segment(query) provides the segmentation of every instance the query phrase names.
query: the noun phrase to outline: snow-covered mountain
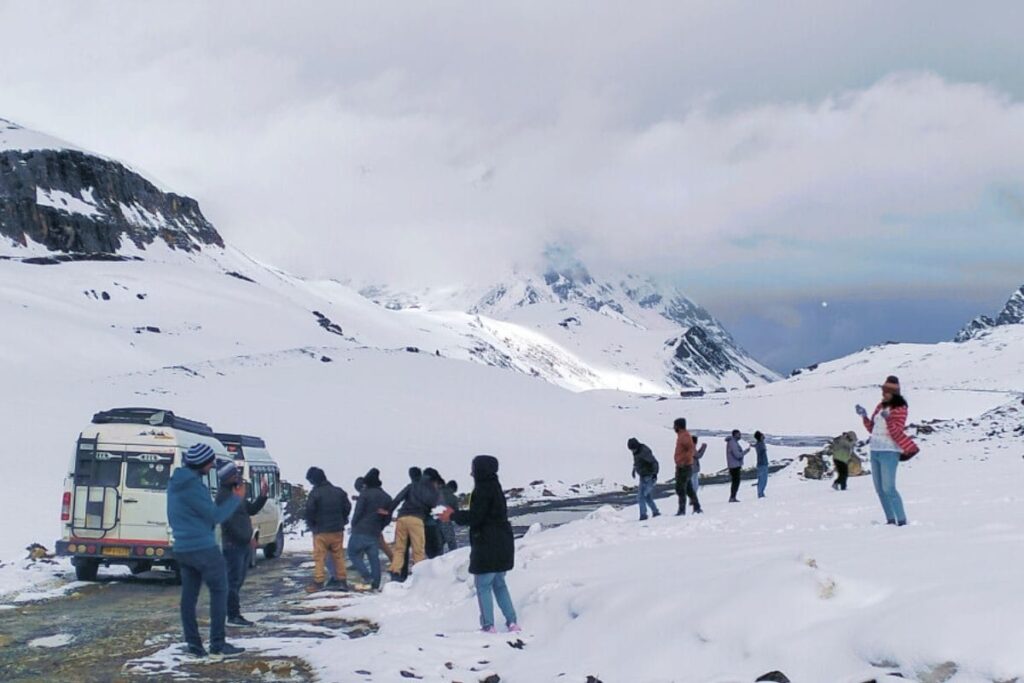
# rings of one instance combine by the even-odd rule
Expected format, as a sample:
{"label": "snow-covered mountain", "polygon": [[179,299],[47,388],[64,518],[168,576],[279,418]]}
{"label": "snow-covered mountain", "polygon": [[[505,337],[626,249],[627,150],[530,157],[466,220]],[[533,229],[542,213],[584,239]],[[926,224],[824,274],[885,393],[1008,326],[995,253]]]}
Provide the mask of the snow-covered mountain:
{"label": "snow-covered mountain", "polygon": [[539,273],[514,270],[497,283],[484,286],[432,288],[417,292],[395,291],[385,286],[366,286],[359,289],[364,296],[392,310],[456,311],[538,332],[592,365],[613,368],[628,375],[638,375],[675,389],[694,388],[741,388],[777,380],[778,375],[749,356],[713,316],[673,287],[662,286],[650,279],[631,275],[597,278],[585,266],[560,250],[548,250],[548,266]]}
{"label": "snow-covered mountain", "polygon": [[[316,335],[331,329],[336,319],[349,342],[383,349],[410,348],[521,372],[573,390],[607,389],[666,394],[679,387],[736,387],[778,379],[773,373],[748,357],[708,313],[678,293],[634,276],[599,284],[581,265],[573,263],[535,277],[517,277],[497,286],[464,290],[435,301],[439,307],[397,296],[363,298],[338,281],[310,282],[258,263],[226,245],[193,199],[165,191],[125,165],[5,121],[0,121],[0,258],[38,265],[72,260],[90,262],[133,260],[150,264],[150,289],[159,288],[156,278],[204,280],[210,272],[234,276],[234,283],[221,279],[204,290],[203,303],[211,307],[230,302],[237,308],[234,288],[267,289],[245,311],[254,319],[267,319],[267,311],[279,297],[293,308],[288,315],[299,320],[233,332],[263,350],[276,347],[270,340],[288,329],[298,332],[290,342],[300,345],[312,319]],[[142,328],[189,329],[203,313],[194,304],[171,321],[159,303],[146,303],[151,321]],[[116,268],[97,268],[97,296],[111,296]],[[48,272],[43,288],[59,284],[62,275]]]}
{"label": "snow-covered mountain", "polygon": [[963,342],[978,337],[994,327],[1024,324],[1024,285],[1013,293],[1000,313],[994,318],[984,315],[977,317],[965,326],[955,337],[955,342]]}

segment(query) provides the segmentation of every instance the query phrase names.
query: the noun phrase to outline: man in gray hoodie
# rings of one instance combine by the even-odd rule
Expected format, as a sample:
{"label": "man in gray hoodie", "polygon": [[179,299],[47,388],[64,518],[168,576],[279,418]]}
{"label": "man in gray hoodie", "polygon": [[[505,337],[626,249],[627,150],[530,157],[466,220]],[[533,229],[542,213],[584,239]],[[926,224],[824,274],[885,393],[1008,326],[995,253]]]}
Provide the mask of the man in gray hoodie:
{"label": "man in gray hoodie", "polygon": [[[379,540],[381,533],[390,521],[391,496],[383,491],[378,469],[373,468],[362,479],[362,484],[351,521],[351,532],[347,549],[348,557],[354,567],[370,584],[373,590],[379,590],[381,583],[381,570]],[[369,567],[364,560],[364,557],[369,560]]]}
{"label": "man in gray hoodie", "polygon": [[740,480],[744,457],[750,450],[750,446],[745,449],[740,445],[741,434],[739,430],[733,430],[730,437],[726,437],[727,453],[727,465],[729,470],[731,481],[731,493],[729,502],[739,502],[737,496],[740,485]]}

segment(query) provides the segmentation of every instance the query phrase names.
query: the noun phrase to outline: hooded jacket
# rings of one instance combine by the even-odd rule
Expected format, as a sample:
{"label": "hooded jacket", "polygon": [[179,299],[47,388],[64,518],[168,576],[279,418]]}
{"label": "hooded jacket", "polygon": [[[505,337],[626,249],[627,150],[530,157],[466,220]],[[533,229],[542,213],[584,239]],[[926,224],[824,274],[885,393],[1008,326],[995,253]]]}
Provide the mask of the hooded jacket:
{"label": "hooded jacket", "polygon": [[728,468],[741,468],[743,465],[743,460],[745,456],[749,451],[749,446],[745,451],[740,445],[739,440],[730,435],[726,438],[727,450],[727,464]]}
{"label": "hooded jacket", "polygon": [[356,503],[351,522],[351,533],[365,535],[376,538],[388,524],[391,516],[379,514],[378,509],[390,510],[392,503],[392,497],[379,486],[375,486],[367,486],[361,491]]}
{"label": "hooded jacket", "polygon": [[437,488],[428,478],[424,476],[418,480],[409,484],[393,499],[390,508],[392,514],[397,507],[399,517],[408,516],[418,517],[425,520],[431,512],[441,501],[441,495]]}
{"label": "hooded jacket", "polygon": [[309,477],[313,487],[307,498],[306,513],[305,517],[309,528],[314,534],[327,533],[335,533],[343,531],[348,521],[351,510],[351,503],[346,492],[342,489],[330,483],[318,468],[312,468]]}
{"label": "hooded jacket", "polygon": [[514,536],[507,514],[507,503],[497,476],[499,462],[493,456],[481,455],[475,457],[472,464],[472,474],[475,484],[470,500],[469,510],[455,511],[450,519],[459,525],[468,526],[471,547],[469,572],[473,574],[481,574],[510,571],[514,566]]}
{"label": "hooded jacket", "polygon": [[634,459],[633,470],[636,475],[643,477],[657,476],[660,468],[658,463],[650,448],[646,445],[635,440],[630,439],[629,446]]}
{"label": "hooded jacket", "polygon": [[832,446],[832,455],[834,460],[840,462],[849,462],[854,448],[856,444],[856,437],[847,432],[833,439]]}
{"label": "hooded jacket", "polygon": [[754,448],[756,453],[756,465],[759,467],[768,467],[769,463],[765,441],[755,442]]}
{"label": "hooded jacket", "polygon": [[174,537],[173,550],[177,552],[191,552],[217,547],[215,527],[230,517],[238,507],[241,501],[238,497],[233,495],[219,504],[215,504],[199,471],[186,467],[180,467],[173,472],[168,484],[167,495],[167,518]]}

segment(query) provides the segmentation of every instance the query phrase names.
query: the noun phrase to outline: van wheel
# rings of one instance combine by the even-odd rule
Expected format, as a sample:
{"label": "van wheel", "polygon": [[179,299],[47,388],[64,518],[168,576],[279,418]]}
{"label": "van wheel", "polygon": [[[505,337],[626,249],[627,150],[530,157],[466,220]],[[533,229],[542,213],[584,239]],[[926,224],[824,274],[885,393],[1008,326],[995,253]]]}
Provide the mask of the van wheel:
{"label": "van wheel", "polygon": [[283,552],[284,542],[283,526],[277,533],[274,542],[264,546],[264,554],[267,559],[271,559],[279,556]]}
{"label": "van wheel", "polygon": [[83,558],[76,558],[73,562],[77,580],[82,581],[96,581],[98,573],[99,564],[99,560]]}

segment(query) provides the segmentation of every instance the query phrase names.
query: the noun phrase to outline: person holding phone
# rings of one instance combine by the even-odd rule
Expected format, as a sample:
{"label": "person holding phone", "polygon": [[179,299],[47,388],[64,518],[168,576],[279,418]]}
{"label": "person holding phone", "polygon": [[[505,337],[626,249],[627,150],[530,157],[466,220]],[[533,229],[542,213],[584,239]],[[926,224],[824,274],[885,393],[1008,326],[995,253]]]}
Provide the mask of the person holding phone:
{"label": "person holding phone", "polygon": [[905,434],[905,430],[909,407],[901,392],[899,379],[891,374],[882,386],[882,398],[870,418],[864,406],[856,405],[856,411],[861,417],[865,427],[871,435],[870,443],[872,479],[889,525],[903,526],[908,524],[901,495],[896,488],[896,472],[900,462],[918,453],[918,448],[911,438]]}

